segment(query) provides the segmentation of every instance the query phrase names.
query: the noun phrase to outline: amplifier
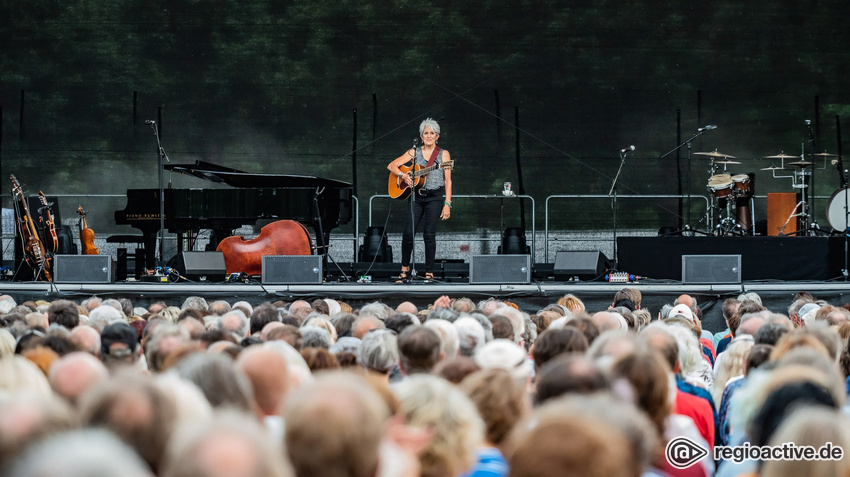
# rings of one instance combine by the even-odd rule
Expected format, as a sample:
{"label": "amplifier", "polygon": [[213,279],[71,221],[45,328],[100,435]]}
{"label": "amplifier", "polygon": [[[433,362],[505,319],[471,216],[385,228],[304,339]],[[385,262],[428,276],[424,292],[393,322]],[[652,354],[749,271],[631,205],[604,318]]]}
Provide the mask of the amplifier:
{"label": "amplifier", "polygon": [[471,257],[470,272],[470,278],[469,283],[474,284],[530,284],[531,272],[530,255],[522,254],[516,255],[475,255]]}
{"label": "amplifier", "polygon": [[284,284],[321,284],[323,280],[323,268],[321,255],[295,255],[291,256],[281,255],[268,255],[262,257],[262,283],[271,285]]}
{"label": "amplifier", "polygon": [[738,284],[742,282],[741,265],[741,255],[682,255],[682,284]]}
{"label": "amplifier", "polygon": [[111,256],[101,255],[64,255],[60,254],[54,256],[53,273],[55,283],[111,283],[113,280],[112,265],[113,267]]}

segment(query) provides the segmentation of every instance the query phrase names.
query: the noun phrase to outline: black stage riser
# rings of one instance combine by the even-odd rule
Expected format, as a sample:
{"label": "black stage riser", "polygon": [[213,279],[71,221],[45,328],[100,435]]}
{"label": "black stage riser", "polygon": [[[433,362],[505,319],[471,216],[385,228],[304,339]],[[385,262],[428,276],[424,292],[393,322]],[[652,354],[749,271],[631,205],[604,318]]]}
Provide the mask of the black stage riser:
{"label": "black stage riser", "polygon": [[618,237],[619,270],[633,274],[658,279],[682,280],[682,255],[741,255],[741,277],[744,281],[763,280],[783,280],[790,281],[813,280],[830,280],[841,276],[841,271],[844,266],[844,240],[840,237]]}

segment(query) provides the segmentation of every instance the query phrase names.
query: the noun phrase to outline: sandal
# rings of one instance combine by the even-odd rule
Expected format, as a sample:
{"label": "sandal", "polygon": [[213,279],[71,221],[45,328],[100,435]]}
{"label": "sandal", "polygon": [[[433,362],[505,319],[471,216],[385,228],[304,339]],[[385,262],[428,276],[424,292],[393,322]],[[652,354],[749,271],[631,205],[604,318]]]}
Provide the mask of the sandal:
{"label": "sandal", "polygon": [[409,271],[411,270],[407,269],[409,270],[401,270],[397,280],[396,279],[396,283],[406,283],[410,280]]}
{"label": "sandal", "polygon": [[434,281],[434,274],[431,272],[426,272],[424,279],[426,283],[433,283]]}

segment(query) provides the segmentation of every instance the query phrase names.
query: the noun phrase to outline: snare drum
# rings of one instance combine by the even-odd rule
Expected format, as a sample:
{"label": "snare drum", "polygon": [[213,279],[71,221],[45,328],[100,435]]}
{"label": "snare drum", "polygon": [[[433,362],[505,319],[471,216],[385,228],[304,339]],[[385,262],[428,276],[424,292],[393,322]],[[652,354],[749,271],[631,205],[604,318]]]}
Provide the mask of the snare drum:
{"label": "snare drum", "polygon": [[731,177],[733,184],[733,192],[736,197],[751,197],[753,193],[752,183],[749,176],[746,174],[739,174]]}
{"label": "snare drum", "polygon": [[732,176],[729,174],[717,174],[710,177],[706,188],[716,197],[721,198],[726,197],[732,194],[733,185]]}

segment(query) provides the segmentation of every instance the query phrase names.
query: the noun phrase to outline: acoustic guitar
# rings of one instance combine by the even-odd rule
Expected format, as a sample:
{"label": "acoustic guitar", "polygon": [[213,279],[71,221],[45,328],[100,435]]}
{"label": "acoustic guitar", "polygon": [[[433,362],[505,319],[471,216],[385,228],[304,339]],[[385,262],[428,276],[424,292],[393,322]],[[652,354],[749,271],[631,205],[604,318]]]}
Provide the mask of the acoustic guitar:
{"label": "acoustic guitar", "polygon": [[38,270],[38,276],[48,281],[52,281],[50,260],[47,256],[44,246],[40,238],[35,224],[29,210],[22,188],[14,175],[11,175],[10,178],[12,182],[18,226],[21,234],[22,246],[26,256],[26,260],[34,269]]}
{"label": "acoustic guitar", "polygon": [[46,218],[45,223],[45,244],[51,253],[55,254],[58,250],[59,245],[55,225],[55,217],[52,210],[52,204],[48,203],[45,195],[41,190],[39,193],[39,198],[42,205],[42,209],[44,212],[43,216]]}
{"label": "acoustic guitar", "polygon": [[425,186],[426,180],[426,175],[430,172],[439,168],[445,170],[452,170],[454,165],[454,160],[445,161],[440,164],[435,164],[429,167],[425,167],[415,163],[410,166],[399,166],[399,170],[404,174],[410,173],[414,183],[412,188],[400,177],[392,173],[389,174],[388,189],[388,193],[391,198],[404,200],[409,197],[412,189],[418,190]]}

